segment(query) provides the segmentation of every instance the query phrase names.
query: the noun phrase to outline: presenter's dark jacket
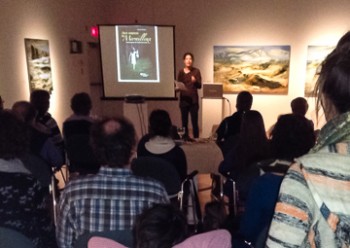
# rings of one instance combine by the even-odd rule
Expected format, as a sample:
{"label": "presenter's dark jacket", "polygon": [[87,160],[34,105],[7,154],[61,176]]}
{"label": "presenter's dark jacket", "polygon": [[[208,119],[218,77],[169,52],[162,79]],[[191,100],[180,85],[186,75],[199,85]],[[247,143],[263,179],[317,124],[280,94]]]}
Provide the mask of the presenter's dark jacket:
{"label": "presenter's dark jacket", "polygon": [[[180,91],[180,107],[184,107],[189,106],[196,104],[198,104],[198,94],[197,89],[201,89],[202,83],[201,74],[199,69],[192,67],[190,71],[191,72],[185,73],[183,69],[179,70],[177,81],[182,82],[183,82],[186,87],[186,91]],[[191,76],[193,76],[196,78],[196,82],[192,83],[191,80]]]}

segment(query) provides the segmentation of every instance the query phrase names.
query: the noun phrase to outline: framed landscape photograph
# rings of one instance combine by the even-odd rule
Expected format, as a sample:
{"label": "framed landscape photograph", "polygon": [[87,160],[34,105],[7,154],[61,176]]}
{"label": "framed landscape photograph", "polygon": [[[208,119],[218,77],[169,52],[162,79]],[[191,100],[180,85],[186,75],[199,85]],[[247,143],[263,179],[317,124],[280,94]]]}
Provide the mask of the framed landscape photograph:
{"label": "framed landscape photograph", "polygon": [[49,44],[49,40],[29,39],[25,39],[25,47],[28,73],[30,92],[36,89],[42,89],[47,91],[51,93],[53,89],[50,58]]}
{"label": "framed landscape photograph", "polygon": [[313,96],[314,89],[316,82],[318,79],[318,75],[320,71],[322,63],[327,56],[327,55],[331,53],[335,47],[336,46],[308,46],[307,51],[307,57],[306,74],[306,78],[304,91],[304,95],[308,97]]}
{"label": "framed landscape photograph", "polygon": [[290,54],[290,46],[214,46],[214,82],[223,84],[224,93],[238,93],[244,90],[254,93],[267,94],[288,94]]}

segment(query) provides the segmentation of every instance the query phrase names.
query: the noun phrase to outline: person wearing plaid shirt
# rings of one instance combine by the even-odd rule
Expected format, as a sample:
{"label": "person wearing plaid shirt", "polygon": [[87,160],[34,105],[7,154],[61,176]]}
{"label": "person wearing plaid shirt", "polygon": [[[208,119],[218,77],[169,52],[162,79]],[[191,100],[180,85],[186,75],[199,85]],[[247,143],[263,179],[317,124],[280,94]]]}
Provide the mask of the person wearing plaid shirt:
{"label": "person wearing plaid shirt", "polygon": [[169,201],[167,194],[163,186],[155,180],[138,177],[132,174],[130,167],[130,162],[133,157],[136,142],[135,137],[135,131],[133,127],[129,122],[122,118],[109,118],[96,123],[92,128],[91,138],[93,148],[98,160],[102,165],[99,171],[96,175],[90,175],[73,180],[66,186],[60,198],[58,220],[56,232],[57,240],[59,247],[64,248],[73,247],[76,240],[84,233],[89,232],[115,230],[131,230],[135,219],[143,210],[150,207],[156,203],[168,203]]}

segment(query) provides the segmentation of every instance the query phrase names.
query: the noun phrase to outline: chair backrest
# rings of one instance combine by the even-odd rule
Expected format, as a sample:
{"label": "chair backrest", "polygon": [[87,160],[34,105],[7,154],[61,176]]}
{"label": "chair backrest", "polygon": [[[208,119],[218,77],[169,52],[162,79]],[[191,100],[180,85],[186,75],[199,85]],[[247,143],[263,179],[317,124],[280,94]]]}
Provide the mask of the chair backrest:
{"label": "chair backrest", "polygon": [[24,235],[17,231],[10,229],[11,228],[0,227],[0,247],[13,248],[33,248],[35,247],[32,241]]}
{"label": "chair backrest", "polygon": [[87,248],[127,248],[127,247],[111,239],[102,237],[92,237],[88,242]]}
{"label": "chair backrest", "polygon": [[85,233],[79,237],[77,241],[75,243],[74,248],[86,248],[89,241],[92,237],[96,237],[105,238],[118,242],[118,243],[127,247],[132,247],[133,242],[132,231],[130,230],[113,230],[113,231],[93,232],[89,233]]}
{"label": "chair backrest", "polygon": [[173,165],[169,162],[161,158],[153,157],[140,157],[133,160],[131,167],[132,170],[135,175],[145,177],[149,177],[161,182],[164,186],[169,196],[176,194],[180,191],[181,186],[181,182],[178,173]]}
{"label": "chair backrest", "polygon": [[71,172],[79,172],[83,174],[91,173],[95,173],[99,170],[99,166],[90,144],[90,138],[88,134],[75,134],[77,135],[72,135],[68,138],[65,138],[65,145],[67,156],[69,163],[69,168]]}
{"label": "chair backrest", "polygon": [[223,185],[221,177],[221,175],[213,173],[211,173],[210,176],[212,181],[211,188],[211,196],[212,200],[219,201],[221,201],[223,197]]}

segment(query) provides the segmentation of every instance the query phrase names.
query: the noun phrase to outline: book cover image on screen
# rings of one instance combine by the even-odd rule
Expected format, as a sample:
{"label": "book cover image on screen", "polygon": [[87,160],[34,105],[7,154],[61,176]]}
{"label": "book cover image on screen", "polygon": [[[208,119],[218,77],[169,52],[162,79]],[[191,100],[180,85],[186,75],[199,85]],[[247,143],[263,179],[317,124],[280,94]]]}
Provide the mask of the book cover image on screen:
{"label": "book cover image on screen", "polygon": [[117,59],[119,60],[118,75],[118,82],[159,82],[159,68],[157,27],[145,26],[146,27],[134,26],[116,26],[117,42]]}
{"label": "book cover image on screen", "polygon": [[100,41],[103,81],[104,97],[112,97],[123,98],[130,95],[140,95],[146,98],[175,98],[174,83],[175,76],[174,49],[174,26],[140,25],[100,25]]}

